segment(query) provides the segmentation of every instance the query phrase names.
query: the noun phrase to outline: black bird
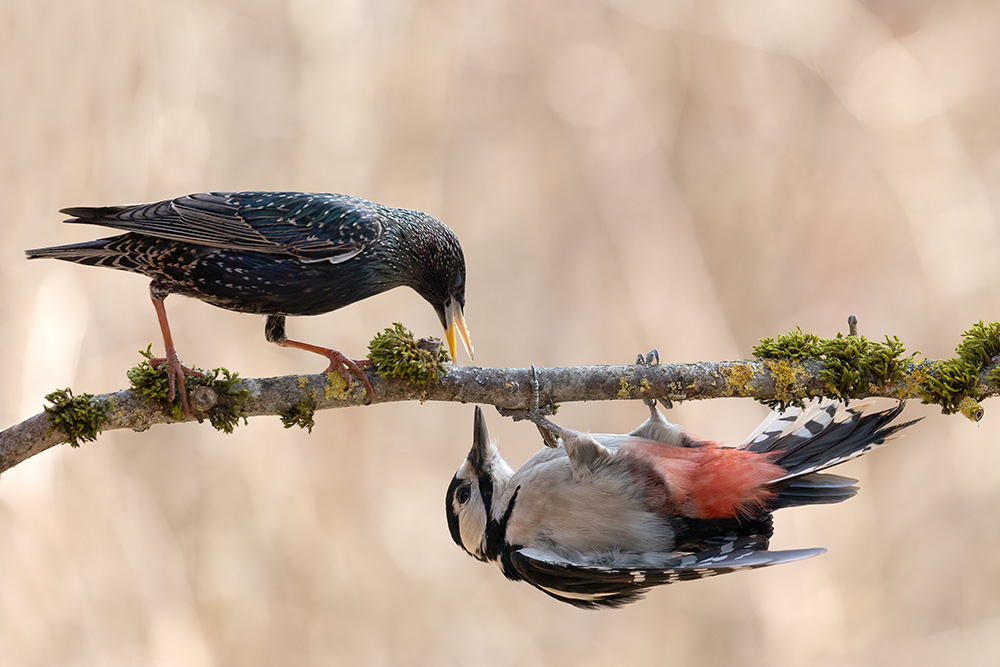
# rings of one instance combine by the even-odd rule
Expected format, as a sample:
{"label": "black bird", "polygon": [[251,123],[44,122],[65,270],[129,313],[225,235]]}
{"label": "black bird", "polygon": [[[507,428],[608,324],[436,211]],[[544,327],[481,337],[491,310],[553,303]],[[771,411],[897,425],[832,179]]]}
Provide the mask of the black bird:
{"label": "black bird", "polygon": [[423,212],[390,207],[344,194],[277,192],[241,192],[237,193],[200,193],[154,203],[127,206],[66,208],[59,211],[73,217],[65,222],[91,224],[123,230],[125,234],[83,243],[27,250],[28,259],[46,257],[140,273],[151,278],[150,293],[164,340],[166,356],[153,362],[170,366],[170,401],[177,387],[185,412],[189,414],[183,374],[196,373],[179,362],[167,321],[164,299],[172,293],[193,297],[225,309],[266,315],[265,336],[271,342],[320,354],[330,359],[327,372],[338,371],[350,385],[350,370],[361,379],[370,403],[374,389],[356,362],[340,352],[286,338],[284,317],[327,313],[398,286],[410,286],[432,305],[445,329],[451,356],[456,359],[456,331],[471,358],[473,349],[464,319],[465,261],[457,236],[443,223]]}

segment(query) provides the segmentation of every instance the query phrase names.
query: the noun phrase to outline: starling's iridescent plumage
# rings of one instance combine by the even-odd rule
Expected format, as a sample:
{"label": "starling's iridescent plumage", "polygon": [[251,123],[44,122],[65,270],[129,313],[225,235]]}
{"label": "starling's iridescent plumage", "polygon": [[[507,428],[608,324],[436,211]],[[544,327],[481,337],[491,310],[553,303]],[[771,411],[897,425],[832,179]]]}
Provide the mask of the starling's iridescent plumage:
{"label": "starling's iridescent plumage", "polygon": [[[150,287],[168,348],[172,348],[161,300],[173,293],[193,297],[230,310],[268,315],[267,340],[329,356],[332,368],[346,374],[345,365],[359,375],[371,395],[370,384],[354,363],[338,352],[289,340],[284,335],[284,316],[323,314],[398,286],[410,286],[433,306],[446,330],[453,359],[457,332],[471,355],[471,345],[464,322],[465,261],[458,239],[447,226],[423,212],[388,207],[348,195],[262,192],[195,194],[155,203],[130,206],[65,209],[61,212],[75,217],[67,222],[93,224],[124,230],[125,234],[83,243],[27,251],[28,258],[47,257],[140,273],[152,278]],[[177,374],[179,365],[168,350],[167,361]]]}

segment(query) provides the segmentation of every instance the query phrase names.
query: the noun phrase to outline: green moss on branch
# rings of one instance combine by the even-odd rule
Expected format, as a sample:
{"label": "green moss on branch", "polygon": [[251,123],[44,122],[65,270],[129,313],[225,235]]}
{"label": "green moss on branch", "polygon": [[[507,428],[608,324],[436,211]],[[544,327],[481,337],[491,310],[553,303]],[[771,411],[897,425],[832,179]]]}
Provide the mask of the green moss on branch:
{"label": "green moss on branch", "polygon": [[819,395],[802,389],[787,364],[813,358],[822,363],[820,375],[826,390],[824,395],[845,401],[870,395],[895,386],[899,397],[917,395],[925,402],[939,405],[945,414],[960,412],[973,419],[983,416],[977,399],[983,392],[979,375],[994,364],[985,379],[995,387],[1000,386],[1000,364],[995,363],[1000,353],[1000,323],[985,324],[981,320],[963,333],[954,358],[935,362],[916,362],[913,355],[904,356],[905,348],[897,337],[887,335],[883,342],[870,341],[863,336],[838,334],[832,338],[823,338],[797,329],[785,335],[762,339],[754,349],[755,356],[764,362],[771,372],[776,386],[776,397],[762,402],[780,408]]}
{"label": "green moss on branch", "polygon": [[[250,390],[242,386],[238,373],[220,367],[203,372],[203,376],[186,375],[184,380],[195,417],[201,422],[206,416],[214,428],[228,434],[232,433],[241,419],[246,423],[246,418],[242,411],[251,394]],[[169,372],[167,364],[152,365],[151,345],[140,353],[145,359],[127,371],[132,390],[144,400],[155,404],[174,419],[180,421],[184,416],[179,396],[175,391],[174,401],[168,401],[169,391]]]}
{"label": "green moss on branch", "polygon": [[310,398],[302,398],[299,402],[285,409],[280,409],[278,412],[280,420],[286,429],[295,426],[306,429],[311,434],[312,429],[315,424],[314,417],[317,406],[316,401]]}
{"label": "green moss on branch", "polygon": [[65,435],[64,441],[74,447],[79,447],[82,442],[95,441],[107,419],[110,403],[105,400],[96,399],[93,395],[86,393],[74,396],[71,389],[67,388],[48,393],[44,399],[53,405],[43,407],[50,420],[50,430],[59,430]]}
{"label": "green moss on branch", "polygon": [[425,384],[438,381],[444,370],[444,363],[450,360],[449,354],[439,340],[433,338],[416,340],[411,332],[399,323],[394,323],[393,326],[376,335],[369,344],[369,358],[379,376],[386,378],[399,378],[411,384]]}

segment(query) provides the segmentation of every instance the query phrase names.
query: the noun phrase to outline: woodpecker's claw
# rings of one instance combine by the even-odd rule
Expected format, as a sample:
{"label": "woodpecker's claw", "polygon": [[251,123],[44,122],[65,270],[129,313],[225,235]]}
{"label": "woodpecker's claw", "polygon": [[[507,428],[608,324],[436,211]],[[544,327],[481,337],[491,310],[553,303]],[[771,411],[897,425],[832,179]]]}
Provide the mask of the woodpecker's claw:
{"label": "woodpecker's claw", "polygon": [[537,427],[546,446],[553,448],[558,447],[558,441],[563,429],[546,418],[540,406],[540,392],[537,368],[532,363],[532,379],[531,383],[532,393],[532,405],[528,413],[528,417]]}
{"label": "woodpecker's claw", "polygon": [[528,412],[527,416],[536,426],[546,446],[552,448],[557,448],[559,444],[559,439],[569,432],[547,419],[545,415],[553,412],[551,401],[549,400],[548,411],[544,412],[540,405],[540,387],[537,368],[532,363],[532,378],[531,382],[532,394],[532,405]]}
{"label": "woodpecker's claw", "polygon": [[[657,349],[653,348],[645,355],[639,353],[636,358],[635,364],[641,366],[653,366],[659,364],[659,353]],[[655,411],[657,400],[667,409],[672,409],[673,405],[669,397],[664,396],[657,399],[646,397],[643,401],[651,411]]]}
{"label": "woodpecker's claw", "polygon": [[659,364],[659,354],[657,349],[653,348],[645,355],[639,353],[636,358],[635,365],[641,365],[650,366]]}
{"label": "woodpecker's claw", "polygon": [[540,399],[539,376],[538,369],[532,364],[532,378],[530,385],[532,392],[531,405],[526,409],[497,407],[497,411],[502,415],[518,421],[526,419],[535,424],[539,431],[546,446],[553,448],[559,447],[557,440],[570,432],[547,419],[546,416],[554,413],[554,406],[550,398],[543,409]]}

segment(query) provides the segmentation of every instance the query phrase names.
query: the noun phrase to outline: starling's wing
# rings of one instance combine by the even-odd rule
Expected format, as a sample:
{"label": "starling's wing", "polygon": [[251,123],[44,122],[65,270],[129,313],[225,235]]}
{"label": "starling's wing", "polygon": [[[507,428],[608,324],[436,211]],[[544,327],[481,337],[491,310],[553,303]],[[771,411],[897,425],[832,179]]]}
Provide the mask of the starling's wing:
{"label": "starling's wing", "polygon": [[[823,548],[780,551],[768,551],[755,548],[762,538],[742,538],[724,546],[688,555],[666,554],[643,554],[634,567],[623,561],[623,554],[612,554],[607,557],[607,566],[599,560],[587,558],[571,559],[542,549],[522,548],[511,553],[510,562],[518,575],[552,597],[577,607],[588,608],[618,607],[636,600],[652,587],[684,581],[695,580],[742,570],[754,569],[808,558],[826,552]],[[662,563],[655,562],[657,556],[662,557]]]}
{"label": "starling's wing", "polygon": [[358,254],[382,234],[382,225],[372,203],[346,195],[260,192],[201,193],[155,203],[128,207],[71,208],[61,211],[77,217],[69,222],[90,223],[175,241],[233,250],[292,255],[306,261],[342,262]]}

